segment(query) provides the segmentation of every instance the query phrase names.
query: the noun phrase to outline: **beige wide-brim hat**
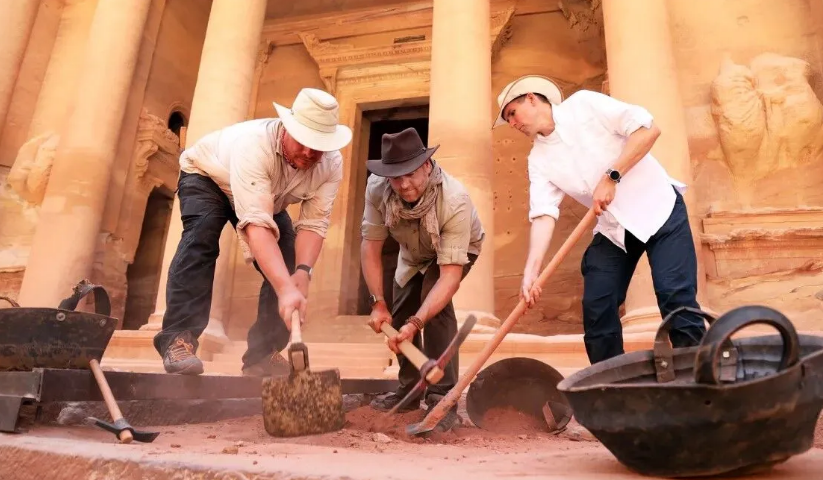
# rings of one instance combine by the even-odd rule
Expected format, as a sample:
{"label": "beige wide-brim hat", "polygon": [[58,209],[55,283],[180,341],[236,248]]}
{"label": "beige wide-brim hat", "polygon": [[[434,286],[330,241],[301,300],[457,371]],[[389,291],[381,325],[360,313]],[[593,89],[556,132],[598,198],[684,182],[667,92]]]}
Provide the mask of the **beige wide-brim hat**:
{"label": "beige wide-brim hat", "polygon": [[327,152],[342,149],[352,140],[352,132],[347,126],[339,124],[339,105],[335,97],[324,91],[311,88],[304,88],[297,94],[291,109],[273,102],[274,107],[286,130],[296,141],[305,146],[317,151]]}
{"label": "beige wide-brim hat", "polygon": [[515,80],[507,85],[500,93],[497,100],[499,110],[492,128],[509,123],[502,116],[503,111],[507,104],[517,97],[530,93],[539,93],[546,97],[552,105],[559,105],[563,100],[563,95],[559,87],[550,79],[546,77],[538,75],[526,75]]}

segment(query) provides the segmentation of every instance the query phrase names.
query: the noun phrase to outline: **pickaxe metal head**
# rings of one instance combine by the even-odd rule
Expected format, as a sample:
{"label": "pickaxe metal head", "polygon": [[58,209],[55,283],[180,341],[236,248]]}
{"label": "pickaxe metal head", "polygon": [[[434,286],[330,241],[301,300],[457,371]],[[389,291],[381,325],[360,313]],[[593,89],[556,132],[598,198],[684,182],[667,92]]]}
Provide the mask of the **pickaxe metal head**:
{"label": "pickaxe metal head", "polygon": [[159,436],[160,432],[148,432],[135,430],[123,417],[112,424],[90,416],[87,420],[93,423],[97,426],[114,434],[119,440],[121,432],[127,430],[131,433],[134,440],[144,443],[150,443]]}
{"label": "pickaxe metal head", "polygon": [[395,413],[409,403],[412,399],[417,398],[425,391],[429,384],[426,378],[429,371],[435,366],[444,369],[451,359],[459,350],[460,345],[463,343],[473,328],[477,321],[476,315],[469,315],[458,332],[449,345],[436,361],[427,362],[420,370],[420,379],[413,389],[411,389],[405,397],[388,412],[389,415]]}

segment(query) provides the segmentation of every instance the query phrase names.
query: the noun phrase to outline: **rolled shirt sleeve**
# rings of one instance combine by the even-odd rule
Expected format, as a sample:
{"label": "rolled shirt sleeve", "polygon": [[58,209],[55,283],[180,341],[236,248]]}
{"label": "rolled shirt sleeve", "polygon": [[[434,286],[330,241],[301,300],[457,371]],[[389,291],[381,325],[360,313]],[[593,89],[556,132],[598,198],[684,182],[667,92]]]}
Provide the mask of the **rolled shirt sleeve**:
{"label": "rolled shirt sleeve", "polygon": [[623,136],[628,136],[641,127],[650,128],[654,118],[648,110],[640,106],[623,102],[607,95],[598,92],[582,90],[575,94],[581,104],[586,105],[594,116],[609,130]]}
{"label": "rolled shirt sleeve", "polygon": [[312,197],[301,202],[299,219],[294,224],[295,231],[305,230],[312,231],[325,239],[330,223],[330,218],[334,202],[343,176],[342,167],[342,155],[338,152],[325,153],[326,159],[331,164],[329,178],[319,186]]}
{"label": "rolled shirt sleeve", "polygon": [[530,179],[529,197],[530,201],[529,208],[529,220],[531,223],[534,219],[544,215],[549,216],[557,220],[560,215],[560,205],[565,195],[564,192],[551,182],[536,163],[535,152],[533,151],[529,157],[528,166],[529,181]]}
{"label": "rolled shirt sleeve", "polygon": [[385,224],[384,217],[379,208],[382,204],[382,191],[386,186],[381,187],[381,184],[385,184],[385,180],[375,175],[371,175],[366,188],[364,213],[361,225],[361,235],[364,240],[385,240],[389,234],[388,228]]}
{"label": "rolled shirt sleeve", "polygon": [[452,213],[444,223],[441,229],[439,244],[437,248],[437,265],[464,265],[468,263],[468,250],[471,238],[472,216],[472,203],[467,193],[462,193],[449,199]]}
{"label": "rolled shirt sleeve", "polygon": [[241,139],[232,147],[230,166],[230,187],[233,197],[235,212],[239,221],[236,228],[239,238],[248,245],[248,239],[245,229],[248,225],[255,225],[270,229],[278,241],[280,233],[274,219],[272,189],[270,174],[268,170],[270,162],[267,158],[268,154],[256,141],[252,136],[248,139]]}

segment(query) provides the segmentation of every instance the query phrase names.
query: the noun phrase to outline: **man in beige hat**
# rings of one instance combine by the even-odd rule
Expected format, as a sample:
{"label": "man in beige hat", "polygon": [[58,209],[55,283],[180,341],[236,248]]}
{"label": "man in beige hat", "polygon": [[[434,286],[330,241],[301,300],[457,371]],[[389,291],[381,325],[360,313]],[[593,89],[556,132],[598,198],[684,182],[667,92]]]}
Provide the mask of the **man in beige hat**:
{"label": "man in beige hat", "polygon": [[[286,362],[278,353],[288,344],[291,313],[297,310],[303,320],[312,268],[320,252],[329,224],[329,218],[342,176],[342,157],[339,151],[353,138],[350,129],[338,122],[338,104],[335,98],[324,91],[306,88],[300,91],[290,109],[274,103],[279,117],[245,121],[206,135],[181,154],[178,187],[183,233],[169,269],[162,329],[154,338],[154,344],[168,373],[195,374],[203,373],[203,364],[195,355],[199,337],[208,324],[212,295],[212,287],[221,232],[228,221],[236,230],[245,256],[264,277],[259,296],[257,319],[248,334],[248,348],[243,357],[243,375],[271,375],[276,365]],[[299,219],[293,224],[285,208],[294,203],[301,203]]]}
{"label": "man in beige hat", "polygon": [[[681,306],[697,308],[697,261],[685,204],[682,197],[685,185],[671,178],[650,151],[660,133],[650,113],[642,107],[625,103],[597,92],[581,90],[564,100],[560,89],[550,79],[536,75],[528,75],[511,82],[498,96],[499,112],[492,127],[508,124],[534,140],[529,159],[531,241],[520,294],[531,308],[538,299],[542,289],[534,286],[552,237],[561,202],[566,194],[598,214],[593,240],[583,255],[581,269],[584,281],[583,305],[584,341],[591,364],[623,354],[622,330],[618,311],[625,298],[629,283],[639,258],[645,252],[648,256],[660,313],[664,316]],[[697,345],[705,332],[702,317],[684,311],[675,318],[670,337],[674,347]]]}
{"label": "man in beige hat", "polygon": [[[367,168],[372,174],[368,180],[362,226],[361,260],[363,275],[370,293],[371,315],[370,325],[378,333],[383,322],[390,322],[400,333],[389,340],[389,348],[399,356],[399,390],[372,402],[373,407],[384,411],[392,409],[410,392],[419,379],[419,371],[400,353],[397,344],[409,339],[430,358],[439,358],[457,333],[457,322],[452,299],[480,253],[485,234],[474,206],[462,184],[443,170],[431,158],[438,146],[426,148],[414,127],[397,133],[383,135],[381,159],[367,161]],[[384,296],[383,283],[382,247],[389,234],[398,242],[400,249],[391,295],[391,308]],[[441,381],[427,389],[424,400],[430,406],[436,404],[456,383],[459,371],[458,357],[457,353],[443,370],[445,374]],[[439,423],[438,428],[448,429],[459,419],[454,409]],[[417,410],[422,399],[418,398],[398,411]]]}

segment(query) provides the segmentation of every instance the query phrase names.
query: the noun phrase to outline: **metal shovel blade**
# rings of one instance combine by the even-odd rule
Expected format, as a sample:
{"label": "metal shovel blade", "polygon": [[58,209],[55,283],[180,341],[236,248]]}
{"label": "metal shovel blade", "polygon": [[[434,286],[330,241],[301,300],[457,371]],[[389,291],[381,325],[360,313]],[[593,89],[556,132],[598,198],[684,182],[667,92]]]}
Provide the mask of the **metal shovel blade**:
{"label": "metal shovel blade", "polygon": [[264,379],[262,393],[264,429],[271,435],[277,437],[293,437],[331,432],[341,429],[345,422],[345,416],[342,399],[342,386],[338,368],[319,371],[302,370],[282,376],[275,376]]}

